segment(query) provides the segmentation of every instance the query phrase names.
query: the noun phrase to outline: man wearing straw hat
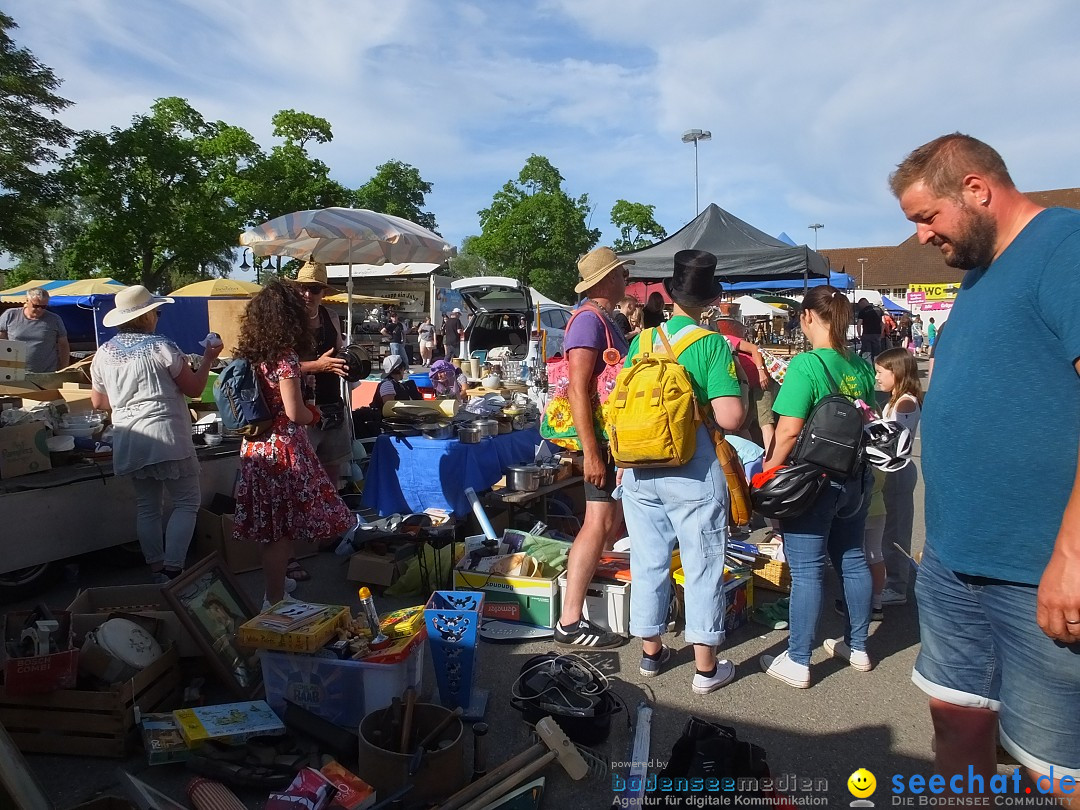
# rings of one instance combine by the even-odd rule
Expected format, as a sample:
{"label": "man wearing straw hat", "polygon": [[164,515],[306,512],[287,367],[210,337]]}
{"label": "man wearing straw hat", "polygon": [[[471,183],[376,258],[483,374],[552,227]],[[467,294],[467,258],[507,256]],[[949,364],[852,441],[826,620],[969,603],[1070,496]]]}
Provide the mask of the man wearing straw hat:
{"label": "man wearing straw hat", "polygon": [[[609,648],[621,645],[625,639],[581,616],[585,594],[603,550],[613,541],[622,521],[622,505],[611,496],[615,486],[615,469],[608,448],[600,442],[593,429],[592,394],[605,367],[623,363],[628,347],[625,335],[610,319],[616,305],[624,296],[631,261],[622,261],[609,247],[599,247],[585,255],[577,264],[581,279],[574,290],[587,296],[564,335],[564,348],[569,366],[568,396],[571,415],[584,455],[584,466],[586,509],[584,523],[574,542],[568,559],[566,591],[563,596],[561,615],[554,632],[555,643],[563,646]],[[617,352],[618,358],[608,356]]]}
{"label": "man wearing straw hat", "polygon": [[[291,283],[297,288],[305,302],[316,347],[314,357],[301,358],[300,368],[305,376],[305,388],[314,380],[313,390],[305,390],[305,399],[313,397],[322,414],[322,420],[316,425],[308,426],[308,436],[320,462],[336,487],[339,481],[341,465],[350,460],[352,454],[351,437],[345,421],[346,408],[341,393],[341,379],[347,376],[347,361],[339,355],[343,345],[340,318],[322,304],[323,297],[334,289],[328,282],[325,265],[309,260],[300,269]],[[301,573],[296,569],[290,576]]]}

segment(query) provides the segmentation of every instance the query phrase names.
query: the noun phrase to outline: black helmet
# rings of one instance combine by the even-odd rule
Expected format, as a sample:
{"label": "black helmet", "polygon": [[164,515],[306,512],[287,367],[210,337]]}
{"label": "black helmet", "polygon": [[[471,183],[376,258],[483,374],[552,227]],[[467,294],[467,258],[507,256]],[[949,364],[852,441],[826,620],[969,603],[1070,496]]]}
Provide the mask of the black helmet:
{"label": "black helmet", "polygon": [[788,466],[780,466],[754,476],[751,498],[754,509],[766,517],[782,519],[796,517],[802,514],[812,505],[829,481],[827,473],[821,468],[811,463],[798,463]]}

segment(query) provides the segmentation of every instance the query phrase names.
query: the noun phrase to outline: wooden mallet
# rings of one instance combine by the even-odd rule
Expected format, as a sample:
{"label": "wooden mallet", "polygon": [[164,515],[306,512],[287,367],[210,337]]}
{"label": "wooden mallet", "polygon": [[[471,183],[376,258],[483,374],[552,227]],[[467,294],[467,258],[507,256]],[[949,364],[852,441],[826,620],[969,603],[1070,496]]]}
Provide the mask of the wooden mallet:
{"label": "wooden mallet", "polygon": [[573,780],[580,780],[588,774],[588,766],[575,746],[549,715],[536,723],[536,730],[542,741],[532,746],[452,796],[439,806],[437,810],[479,810],[531,777],[556,759]]}

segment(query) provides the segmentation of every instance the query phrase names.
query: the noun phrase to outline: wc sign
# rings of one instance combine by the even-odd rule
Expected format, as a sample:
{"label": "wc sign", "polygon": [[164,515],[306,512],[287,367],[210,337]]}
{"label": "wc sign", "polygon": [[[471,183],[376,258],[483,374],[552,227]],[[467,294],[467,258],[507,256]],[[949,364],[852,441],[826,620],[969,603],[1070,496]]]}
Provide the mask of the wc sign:
{"label": "wc sign", "polygon": [[908,285],[907,302],[911,304],[919,304],[932,301],[943,301],[955,299],[960,287],[959,283],[953,284],[940,283],[934,284],[917,283]]}

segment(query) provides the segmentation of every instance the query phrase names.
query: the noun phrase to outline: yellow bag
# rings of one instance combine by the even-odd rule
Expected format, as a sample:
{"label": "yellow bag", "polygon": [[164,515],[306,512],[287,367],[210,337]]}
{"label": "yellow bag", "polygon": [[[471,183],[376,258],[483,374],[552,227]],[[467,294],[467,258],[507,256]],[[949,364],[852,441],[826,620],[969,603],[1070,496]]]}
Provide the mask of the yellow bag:
{"label": "yellow bag", "polygon": [[[605,407],[611,452],[617,466],[623,468],[680,466],[689,462],[695,451],[699,412],[689,373],[676,360],[683,350],[712,332],[701,327],[688,326],[673,336],[676,352],[662,329],[645,329],[639,339],[639,349],[631,364],[620,371]],[[655,354],[651,351],[656,332],[661,339],[665,354]]]}

